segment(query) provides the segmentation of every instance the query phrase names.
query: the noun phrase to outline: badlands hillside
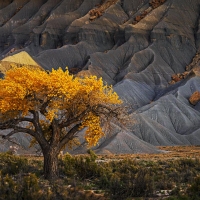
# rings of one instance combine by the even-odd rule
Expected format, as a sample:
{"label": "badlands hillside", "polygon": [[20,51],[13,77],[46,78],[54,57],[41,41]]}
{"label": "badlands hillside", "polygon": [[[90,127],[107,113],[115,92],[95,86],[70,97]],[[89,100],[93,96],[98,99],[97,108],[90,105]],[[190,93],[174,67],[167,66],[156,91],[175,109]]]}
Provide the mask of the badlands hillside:
{"label": "badlands hillside", "polygon": [[[60,67],[64,69],[68,66],[70,72],[78,75],[85,74],[92,74],[103,78],[106,83],[113,85],[115,90],[123,100],[131,106],[132,110],[133,126],[128,130],[117,129],[112,134],[102,139],[99,145],[95,148],[98,153],[132,153],[136,152],[151,153],[157,152],[156,146],[191,145],[200,145],[200,23],[200,0],[195,0],[5,0],[0,2],[0,61],[1,77],[12,63],[40,66],[47,70]],[[22,143],[24,147],[28,147],[28,139],[22,135],[17,135],[16,140]],[[0,145],[1,151],[7,150],[9,143]],[[81,154],[85,148],[79,147],[73,151]]]}

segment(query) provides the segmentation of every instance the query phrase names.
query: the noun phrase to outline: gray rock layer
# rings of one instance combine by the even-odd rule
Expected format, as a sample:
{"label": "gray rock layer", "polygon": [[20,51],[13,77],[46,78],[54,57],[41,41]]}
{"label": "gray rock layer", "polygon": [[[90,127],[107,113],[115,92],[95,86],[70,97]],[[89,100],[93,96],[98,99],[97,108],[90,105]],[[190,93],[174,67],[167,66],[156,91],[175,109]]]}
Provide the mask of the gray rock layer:
{"label": "gray rock layer", "polygon": [[[45,69],[63,67],[82,69],[80,73],[93,74],[103,78],[106,83],[114,85],[116,91],[124,101],[132,105],[132,115],[134,122],[130,130],[120,130],[109,137],[103,139],[95,149],[100,153],[110,152],[115,153],[150,152],[158,152],[154,146],[167,145],[200,145],[200,102],[196,106],[190,105],[188,98],[196,91],[200,91],[200,79],[199,74],[200,62],[197,62],[187,78],[172,85],[169,84],[172,74],[183,73],[192,60],[200,51],[200,0],[166,0],[164,4],[155,9],[150,8],[148,0],[118,0],[103,11],[102,16],[90,21],[89,11],[103,2],[99,0],[6,0],[0,3],[0,58],[22,51],[26,51]],[[135,17],[140,15],[147,9],[149,13],[136,24]],[[84,148],[78,147],[75,152],[82,153]]]}

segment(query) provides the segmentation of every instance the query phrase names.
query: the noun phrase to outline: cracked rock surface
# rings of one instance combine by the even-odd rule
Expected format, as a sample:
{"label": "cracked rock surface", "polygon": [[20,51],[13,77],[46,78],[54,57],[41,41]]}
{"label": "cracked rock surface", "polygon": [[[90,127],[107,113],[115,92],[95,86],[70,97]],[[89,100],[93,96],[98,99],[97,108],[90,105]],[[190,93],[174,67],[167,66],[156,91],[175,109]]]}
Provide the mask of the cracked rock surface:
{"label": "cracked rock surface", "polygon": [[[99,145],[94,149],[99,153],[134,153],[138,152],[149,153],[158,152],[155,146],[170,145],[200,145],[200,103],[197,99],[193,105],[189,100],[193,93],[200,91],[200,0],[167,0],[157,5],[152,7],[149,0],[60,0],[5,0],[0,2],[0,58],[3,59],[23,51],[27,52],[34,60],[39,65],[48,70],[60,67],[70,69],[80,74],[96,75],[103,78],[106,83],[114,85],[114,89],[124,101],[132,105],[132,116],[134,123],[129,131],[116,129],[110,136],[102,139]],[[172,82],[174,75],[185,73],[184,77]],[[84,152],[85,148],[79,147],[73,151],[78,154]]]}

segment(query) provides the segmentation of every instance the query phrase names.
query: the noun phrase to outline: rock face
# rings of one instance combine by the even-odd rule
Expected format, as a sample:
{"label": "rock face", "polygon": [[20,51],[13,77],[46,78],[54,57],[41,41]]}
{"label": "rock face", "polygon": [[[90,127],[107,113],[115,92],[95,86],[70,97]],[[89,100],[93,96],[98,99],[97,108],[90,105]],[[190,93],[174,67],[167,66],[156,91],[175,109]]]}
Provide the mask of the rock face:
{"label": "rock face", "polygon": [[[132,1],[128,0],[17,0],[6,0],[0,2],[0,54],[1,58],[23,51],[29,53],[36,62],[45,69],[49,70],[60,67],[64,69],[67,65],[71,71],[79,74],[92,74],[103,77],[106,83],[114,85],[116,91],[124,101],[132,105],[132,116],[135,122],[129,131],[121,130],[110,137],[102,140],[96,151],[101,152],[123,153],[140,152],[156,152],[154,146],[165,145],[200,145],[200,103],[191,104],[189,100],[193,93],[200,90],[200,5],[200,0],[136,0]],[[82,152],[80,146],[75,152]]]}
{"label": "rock face", "polygon": [[197,91],[193,93],[189,99],[189,101],[191,104],[195,106],[200,100],[200,92],[198,91]]}

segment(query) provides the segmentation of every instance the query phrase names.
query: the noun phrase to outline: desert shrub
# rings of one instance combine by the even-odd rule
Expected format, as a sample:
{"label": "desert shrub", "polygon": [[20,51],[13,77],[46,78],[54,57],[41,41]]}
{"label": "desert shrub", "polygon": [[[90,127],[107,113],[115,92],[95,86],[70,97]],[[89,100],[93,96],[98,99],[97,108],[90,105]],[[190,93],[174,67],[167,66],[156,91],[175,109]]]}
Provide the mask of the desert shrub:
{"label": "desert shrub", "polygon": [[17,199],[30,199],[34,200],[35,199],[39,199],[40,195],[39,194],[40,187],[39,186],[39,180],[36,176],[35,174],[27,174],[22,177],[19,178],[21,184],[18,183],[18,186]]}
{"label": "desert shrub", "polygon": [[107,190],[111,199],[125,199],[129,197],[147,197],[152,195],[154,190],[154,180],[153,182],[154,173],[148,168],[140,168],[138,164],[133,160],[125,160],[124,164],[122,161],[118,162],[115,161],[110,163],[113,168],[112,174],[107,184]]}
{"label": "desert shrub", "polygon": [[170,197],[166,199],[168,200],[190,200],[188,196],[181,195],[177,197]]}
{"label": "desert shrub", "polygon": [[153,194],[154,188],[153,189],[154,185],[153,178],[152,180],[153,175],[149,169],[140,169],[136,175],[134,187],[134,196],[151,196]]}
{"label": "desert shrub", "polygon": [[46,200],[53,199],[67,199],[71,200],[82,199],[105,199],[116,200],[154,197],[157,191],[163,190],[172,190],[170,200],[182,199],[195,200],[200,198],[200,180],[199,175],[200,163],[198,159],[183,159],[160,161],[158,162],[154,161],[129,159],[122,157],[111,157],[109,161],[109,156],[97,159],[97,155],[92,151],[88,151],[88,155],[74,156],[67,154],[59,159],[59,169],[61,177],[58,180],[51,182],[44,180],[42,175],[41,175],[43,163],[41,159],[27,158],[5,154],[0,154],[0,199],[13,199],[14,196],[17,199],[42,199]]}
{"label": "desert shrub", "polygon": [[80,156],[72,157],[71,155],[67,154],[66,154],[61,162],[62,170],[63,175],[74,176],[76,175],[77,176],[82,180],[87,179],[93,179],[101,177],[104,173],[104,171],[103,167],[96,162],[95,162],[97,157],[94,153],[93,151],[88,151],[89,155],[87,156]]}
{"label": "desert shrub", "polygon": [[69,176],[71,177],[75,175],[76,173],[75,166],[76,158],[67,153],[62,159],[59,159],[60,173],[61,175],[65,176]]}
{"label": "desert shrub", "polygon": [[179,166],[184,168],[189,167],[196,167],[198,163],[199,165],[200,163],[200,161],[197,159],[180,159],[176,162],[178,162]]}
{"label": "desert shrub", "polygon": [[26,199],[34,200],[35,199],[43,199],[42,194],[41,192],[40,194],[39,180],[34,174],[30,174],[14,176],[6,175],[4,176],[1,172],[0,177],[0,199],[14,200],[15,199],[19,200]]}
{"label": "desert shrub", "polygon": [[199,176],[195,178],[193,183],[192,184],[187,190],[188,195],[190,196],[192,200],[195,200],[200,199],[200,176]]}
{"label": "desert shrub", "polygon": [[172,195],[179,196],[180,194],[180,187],[179,186],[174,188],[173,189],[170,194]]}
{"label": "desert shrub", "polygon": [[84,157],[79,157],[76,161],[75,166],[76,172],[80,179],[93,179],[99,177],[100,177],[101,173],[101,167],[94,161],[89,157],[83,158]]}
{"label": "desert shrub", "polygon": [[109,189],[111,192],[111,194],[112,198],[117,199],[122,197],[124,192],[124,187],[123,183],[120,179],[120,177],[115,174],[113,174],[109,182]]}
{"label": "desert shrub", "polygon": [[0,198],[1,200],[6,199],[11,200],[9,199],[13,199],[11,198],[16,195],[17,191],[17,184],[13,179],[11,176],[7,175],[3,176],[2,172],[1,174],[0,172]]}
{"label": "desert shrub", "polygon": [[25,158],[23,158],[19,156],[15,156],[11,154],[7,153],[0,153],[0,169],[3,175],[4,174],[11,174],[13,175],[19,173],[21,171],[28,171],[28,160]]}

